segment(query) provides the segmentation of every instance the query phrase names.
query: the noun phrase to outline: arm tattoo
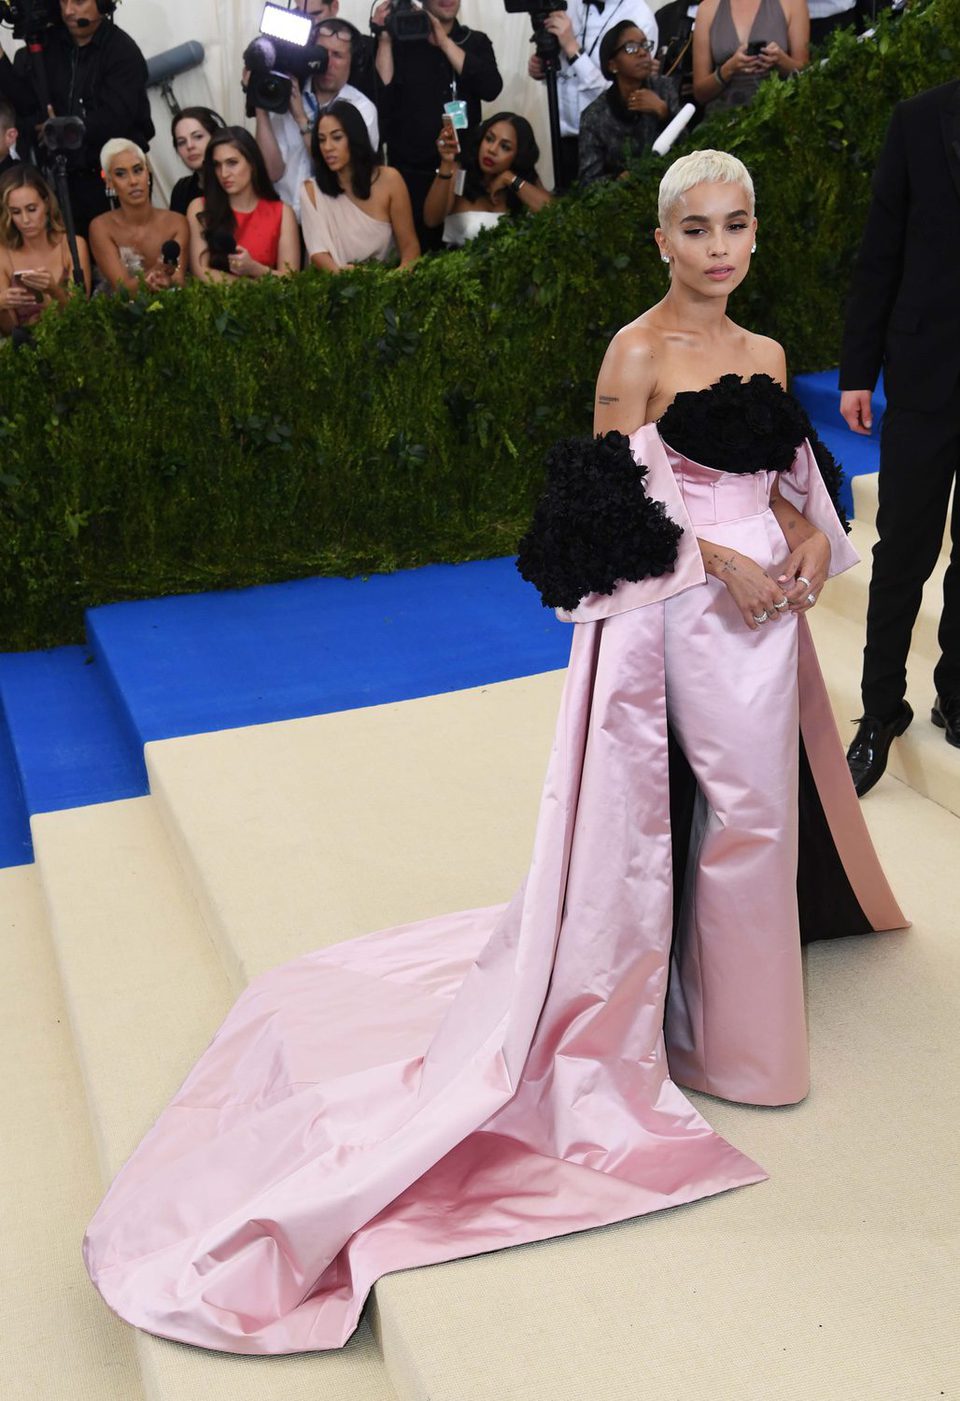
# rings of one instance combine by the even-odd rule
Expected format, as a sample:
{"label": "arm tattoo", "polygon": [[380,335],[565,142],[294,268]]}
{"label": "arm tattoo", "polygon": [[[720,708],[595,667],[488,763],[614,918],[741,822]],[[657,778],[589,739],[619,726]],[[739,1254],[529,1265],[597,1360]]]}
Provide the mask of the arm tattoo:
{"label": "arm tattoo", "polygon": [[610,396],[601,394],[597,396],[599,404],[603,405],[607,405],[615,403],[619,403],[619,399],[615,396]]}

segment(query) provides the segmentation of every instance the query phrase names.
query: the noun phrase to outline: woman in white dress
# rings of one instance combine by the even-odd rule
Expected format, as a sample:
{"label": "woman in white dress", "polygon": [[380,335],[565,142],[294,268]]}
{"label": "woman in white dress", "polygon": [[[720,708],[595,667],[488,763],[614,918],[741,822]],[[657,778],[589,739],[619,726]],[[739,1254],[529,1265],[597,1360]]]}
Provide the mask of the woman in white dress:
{"label": "woman in white dress", "polygon": [[379,164],[361,115],[352,104],[339,100],[320,116],[314,135],[314,160],[317,179],[304,182],[301,198],[301,224],[306,251],[312,266],[333,273],[372,260],[387,262],[396,250],[401,266],[408,266],[420,256],[408,191],[401,174],[393,168]]}
{"label": "woman in white dress", "polygon": [[444,124],[437,142],[439,166],[423,207],[426,227],[444,227],[443,242],[450,247],[461,246],[506,214],[519,215],[526,211],[535,212],[551,201],[552,195],[544,189],[536,168],[540,153],[532,129],[526,119],[508,111],[493,115],[466,137],[462,154],[453,127]]}

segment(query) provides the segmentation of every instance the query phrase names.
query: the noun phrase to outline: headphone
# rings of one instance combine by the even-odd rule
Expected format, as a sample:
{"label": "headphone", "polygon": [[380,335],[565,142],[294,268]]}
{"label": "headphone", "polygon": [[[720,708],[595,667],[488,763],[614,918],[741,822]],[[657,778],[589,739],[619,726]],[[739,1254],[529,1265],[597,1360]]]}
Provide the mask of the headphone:
{"label": "headphone", "polygon": [[112,17],[115,12],[117,6],[118,0],[97,0],[97,9],[100,15],[106,17]]}

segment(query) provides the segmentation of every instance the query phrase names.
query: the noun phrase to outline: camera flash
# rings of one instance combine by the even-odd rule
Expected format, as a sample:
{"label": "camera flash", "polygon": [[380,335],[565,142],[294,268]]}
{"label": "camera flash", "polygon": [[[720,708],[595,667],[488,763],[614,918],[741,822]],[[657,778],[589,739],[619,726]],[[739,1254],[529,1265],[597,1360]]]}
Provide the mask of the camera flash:
{"label": "camera flash", "polygon": [[264,7],[260,25],[260,33],[303,47],[309,43],[313,22],[309,16],[284,9],[277,5],[268,3]]}

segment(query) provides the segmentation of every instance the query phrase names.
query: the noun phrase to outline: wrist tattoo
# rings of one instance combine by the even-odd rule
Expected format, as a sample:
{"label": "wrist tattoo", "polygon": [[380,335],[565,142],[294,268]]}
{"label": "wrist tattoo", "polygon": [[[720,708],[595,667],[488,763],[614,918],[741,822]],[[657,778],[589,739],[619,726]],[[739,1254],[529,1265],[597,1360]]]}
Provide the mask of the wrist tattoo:
{"label": "wrist tattoo", "polygon": [[598,397],[598,402],[602,405],[607,405],[620,402],[618,397],[601,394]]}

